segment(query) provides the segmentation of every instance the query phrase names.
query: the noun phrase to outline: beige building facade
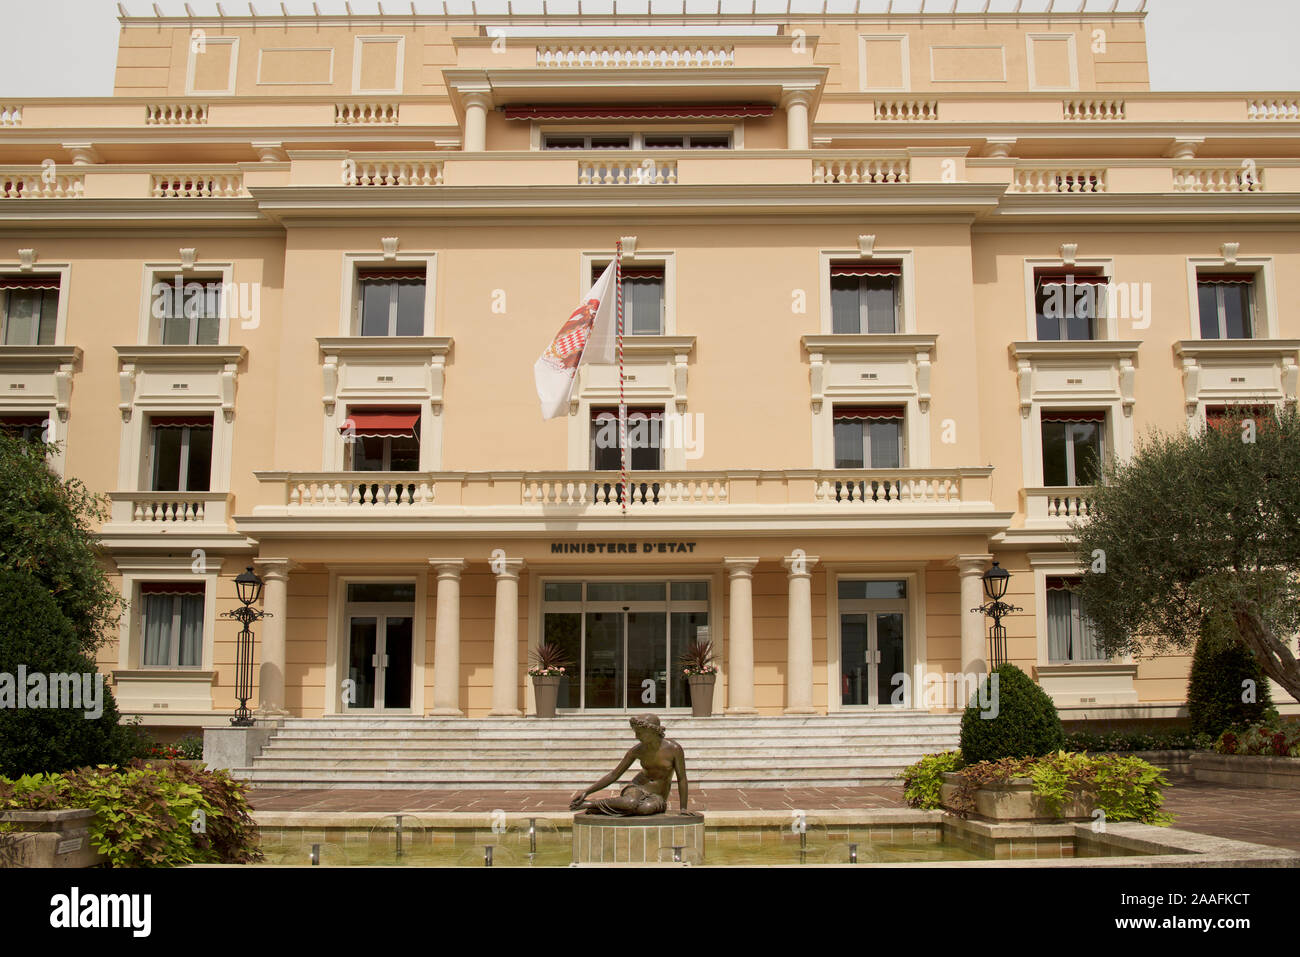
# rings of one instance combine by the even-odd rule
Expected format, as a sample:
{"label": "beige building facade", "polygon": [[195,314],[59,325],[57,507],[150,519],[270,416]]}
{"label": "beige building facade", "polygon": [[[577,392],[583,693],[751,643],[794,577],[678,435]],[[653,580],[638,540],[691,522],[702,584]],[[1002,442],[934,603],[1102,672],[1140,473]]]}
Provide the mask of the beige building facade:
{"label": "beige building facade", "polygon": [[[53,467],[112,499],[101,542],[130,610],[99,659],[123,710],[170,729],[220,722],[235,708],[234,576],[252,565],[265,580],[266,619],[257,625],[254,703],[267,715],[513,715],[533,712],[528,653],[544,640],[564,644],[574,660],[559,703],[563,711],[673,710],[689,704],[675,659],[687,642],[707,637],[719,651],[715,711],[768,714],[961,707],[951,676],[983,673],[989,654],[980,577],[995,559],[1011,573],[1008,656],[1048,689],[1066,719],[1167,719],[1185,712],[1187,657],[1111,661],[1098,654],[1076,597],[1069,523],[1085,515],[1098,461],[1128,454],[1147,430],[1202,429],[1227,407],[1294,404],[1300,363],[1300,93],[1157,93],[1149,90],[1142,14],[602,17],[377,15],[122,17],[114,96],[0,102],[0,426],[60,441]],[[617,367],[583,366],[565,418],[541,420],[531,366],[622,241],[631,478],[624,511],[608,415],[619,399]]]}

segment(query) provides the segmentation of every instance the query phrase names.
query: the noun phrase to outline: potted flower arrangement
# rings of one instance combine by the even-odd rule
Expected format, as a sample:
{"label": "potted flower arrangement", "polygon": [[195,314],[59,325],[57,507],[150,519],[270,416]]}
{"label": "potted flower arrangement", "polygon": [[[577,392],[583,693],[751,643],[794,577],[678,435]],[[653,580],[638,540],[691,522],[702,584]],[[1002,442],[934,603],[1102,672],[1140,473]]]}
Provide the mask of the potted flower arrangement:
{"label": "potted flower arrangement", "polygon": [[543,643],[530,653],[532,664],[529,668],[528,673],[533,682],[536,705],[536,716],[540,718],[552,718],[556,716],[556,706],[559,683],[566,674],[566,668],[571,662],[562,646],[552,643]]}
{"label": "potted flower arrangement", "polygon": [[717,666],[713,663],[714,657],[711,641],[698,641],[689,645],[679,659],[689,686],[692,709],[692,715],[696,717],[711,717],[715,685],[718,671]]}

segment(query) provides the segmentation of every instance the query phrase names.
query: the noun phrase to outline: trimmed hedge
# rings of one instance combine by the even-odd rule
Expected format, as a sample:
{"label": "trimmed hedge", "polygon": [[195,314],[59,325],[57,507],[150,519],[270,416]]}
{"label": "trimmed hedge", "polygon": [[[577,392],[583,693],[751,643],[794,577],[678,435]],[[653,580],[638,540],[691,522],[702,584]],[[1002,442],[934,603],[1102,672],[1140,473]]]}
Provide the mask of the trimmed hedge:
{"label": "trimmed hedge", "polygon": [[[1054,753],[1065,748],[1065,737],[1062,724],[1051,698],[1018,667],[1005,663],[983,679],[980,690],[964,713],[961,724],[960,749],[967,764],[1010,758],[1036,757]],[[980,706],[982,700],[996,706],[996,714],[988,718]],[[990,682],[995,676],[996,684],[990,689]]]}
{"label": "trimmed hedge", "polygon": [[[1197,643],[1192,663],[1188,688],[1188,703],[1192,731],[1216,738],[1226,730],[1243,728],[1265,720],[1272,708],[1269,684],[1253,654],[1236,640],[1205,634]],[[1256,701],[1243,701],[1247,681],[1253,683]]]}

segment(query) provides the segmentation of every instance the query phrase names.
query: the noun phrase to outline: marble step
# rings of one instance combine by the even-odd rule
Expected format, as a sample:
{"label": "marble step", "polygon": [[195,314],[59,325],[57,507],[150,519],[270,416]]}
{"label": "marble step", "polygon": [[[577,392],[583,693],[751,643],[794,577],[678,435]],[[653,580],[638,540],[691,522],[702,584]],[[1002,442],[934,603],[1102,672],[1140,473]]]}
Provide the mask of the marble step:
{"label": "marble step", "polygon": [[[495,749],[537,746],[562,747],[616,748],[625,742],[629,747],[636,742],[630,735],[558,734],[525,735],[511,734],[490,736],[472,735],[449,736],[397,735],[374,733],[345,737],[325,736],[293,732],[277,734],[271,741],[274,746],[337,748],[370,747],[421,748],[433,750],[474,748]],[[911,728],[904,730],[892,730],[847,733],[839,731],[793,735],[745,734],[676,734],[671,737],[684,747],[710,750],[736,747],[749,748],[772,746],[832,746],[843,744],[870,746],[874,743],[913,739],[934,740],[957,736],[957,729],[941,728]]]}
{"label": "marble step", "polygon": [[[476,718],[400,717],[373,717],[285,718],[281,726],[282,730],[360,730],[379,729],[452,730],[457,731],[554,728],[558,727],[627,731],[630,714],[592,716],[585,714],[545,719],[529,717]],[[960,724],[961,715],[890,709],[841,715],[741,716],[718,716],[698,718],[670,713],[659,715],[665,726],[675,729],[736,729],[824,727],[907,726],[919,723]]]}
{"label": "marble step", "polygon": [[[422,757],[431,761],[473,758],[504,761],[568,758],[614,761],[622,757],[626,749],[596,745],[581,747],[566,743],[543,747],[503,747],[499,748],[457,747],[438,748],[369,746],[363,747],[305,747],[278,743],[262,751],[261,757],[309,759],[346,756],[407,758]],[[697,763],[707,763],[731,756],[752,761],[808,753],[851,759],[862,754],[924,751],[950,744],[949,739],[938,737],[931,739],[910,735],[909,738],[865,745],[849,742],[741,746],[686,749],[687,759]]]}
{"label": "marble step", "polygon": [[[254,768],[315,772],[328,769],[427,770],[432,772],[481,770],[523,778],[527,775],[522,762],[493,756],[447,758],[367,756],[351,755],[334,757],[262,755],[255,759]],[[797,755],[774,755],[763,765],[751,757],[712,758],[707,762],[687,762],[688,774],[707,773],[717,769],[784,769],[792,772],[798,769],[816,767],[844,768],[898,766],[901,758],[915,756],[912,760],[919,759],[923,751],[914,748],[886,754],[825,755],[817,752]],[[546,771],[579,771],[600,776],[616,764],[618,756],[571,758],[555,756],[547,753],[543,764]]]}

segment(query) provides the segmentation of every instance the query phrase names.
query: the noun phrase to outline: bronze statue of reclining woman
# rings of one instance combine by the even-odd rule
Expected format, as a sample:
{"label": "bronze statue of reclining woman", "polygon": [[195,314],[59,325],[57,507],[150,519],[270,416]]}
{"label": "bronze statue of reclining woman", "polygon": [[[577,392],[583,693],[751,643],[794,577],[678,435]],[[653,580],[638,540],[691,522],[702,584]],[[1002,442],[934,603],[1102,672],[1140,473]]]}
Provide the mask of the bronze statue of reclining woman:
{"label": "bronze statue of reclining woman", "polygon": [[[632,747],[612,772],[587,789],[575,793],[570,803],[570,810],[586,810],[591,813],[619,816],[644,816],[666,813],[674,772],[678,783],[681,815],[698,816],[696,812],[688,811],[688,788],[683,750],[677,743],[664,737],[664,730],[656,714],[633,716],[629,722],[639,742]],[[587,796],[617,782],[634,761],[639,759],[643,770],[617,796],[587,801]]]}

